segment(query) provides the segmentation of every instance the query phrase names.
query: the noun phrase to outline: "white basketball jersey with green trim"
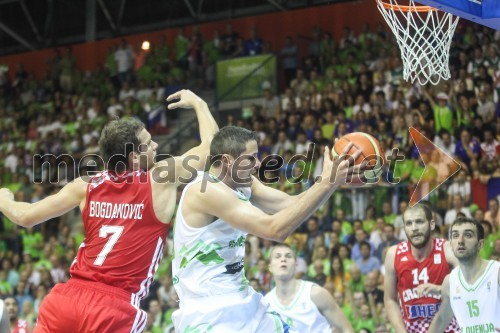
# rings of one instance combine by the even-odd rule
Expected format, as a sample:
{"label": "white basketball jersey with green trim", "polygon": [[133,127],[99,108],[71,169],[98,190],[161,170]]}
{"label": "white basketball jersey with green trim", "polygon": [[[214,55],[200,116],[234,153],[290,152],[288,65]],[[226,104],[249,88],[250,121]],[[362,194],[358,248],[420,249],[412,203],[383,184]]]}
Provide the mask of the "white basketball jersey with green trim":
{"label": "white basketball jersey with green trim", "polygon": [[495,332],[495,327],[500,327],[500,295],[499,280],[500,264],[498,261],[490,260],[485,271],[482,276],[478,279],[474,285],[469,285],[466,281],[459,267],[454,268],[450,274],[450,303],[462,333],[485,332]]}
{"label": "white basketball jersey with green trim", "polygon": [[303,333],[331,333],[332,329],[325,317],[321,314],[311,298],[311,289],[316,284],[308,281],[299,280],[300,283],[297,294],[288,307],[281,304],[276,294],[276,288],[273,288],[265,297],[270,304],[272,309],[276,311],[281,317],[290,327],[290,332]]}
{"label": "white basketball jersey with green trim", "polygon": [[[244,263],[246,233],[234,228],[219,218],[203,228],[194,228],[187,225],[183,217],[182,210],[183,203],[186,192],[193,184],[203,181],[214,182],[214,178],[207,173],[199,173],[196,179],[186,186],[181,196],[174,226],[174,257],[172,265],[174,287],[181,301],[191,298],[195,298],[219,295],[243,291],[249,285],[245,276],[243,267]],[[236,196],[250,205],[250,188],[236,191],[232,190]]]}

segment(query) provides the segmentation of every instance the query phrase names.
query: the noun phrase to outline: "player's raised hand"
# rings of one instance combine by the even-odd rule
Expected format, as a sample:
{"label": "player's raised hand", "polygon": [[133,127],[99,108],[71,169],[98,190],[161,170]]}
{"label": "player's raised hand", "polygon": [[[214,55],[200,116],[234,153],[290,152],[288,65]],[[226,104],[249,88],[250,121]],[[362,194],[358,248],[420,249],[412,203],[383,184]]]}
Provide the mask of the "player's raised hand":
{"label": "player's raised hand", "polygon": [[354,161],[362,154],[362,150],[357,148],[353,154],[348,155],[348,153],[354,145],[351,141],[344,148],[340,155],[332,160],[332,156],[328,147],[325,147],[322,176],[322,179],[326,179],[332,183],[335,187],[345,184],[347,180],[351,178],[354,173],[359,173],[366,165],[366,161],[358,165],[354,165]]}
{"label": "player's raised hand", "polygon": [[203,100],[198,96],[191,91],[186,89],[183,89],[172,94],[167,97],[167,102],[173,102],[168,105],[168,109],[185,108],[194,108],[196,104],[203,102]]}

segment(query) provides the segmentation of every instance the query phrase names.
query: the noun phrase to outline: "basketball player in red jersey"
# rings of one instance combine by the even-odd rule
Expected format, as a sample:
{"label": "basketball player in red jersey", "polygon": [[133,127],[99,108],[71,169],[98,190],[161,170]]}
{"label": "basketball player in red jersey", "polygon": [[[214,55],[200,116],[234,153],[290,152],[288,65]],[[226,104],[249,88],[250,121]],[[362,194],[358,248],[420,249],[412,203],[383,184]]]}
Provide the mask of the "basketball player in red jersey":
{"label": "basketball player in red jersey", "polygon": [[32,325],[29,326],[27,321],[23,319],[18,318],[18,309],[19,311],[17,300],[13,297],[7,297],[4,301],[4,306],[9,318],[10,324],[10,333],[28,333],[32,332]]}
{"label": "basketball player in red jersey", "polygon": [[[389,248],[385,260],[384,301],[390,321],[395,329],[396,333],[408,332],[413,333],[426,333],[434,316],[438,311],[441,300],[441,285],[446,275],[450,273],[450,266],[455,267],[459,263],[453,254],[450,245],[446,240],[437,238],[433,239],[430,233],[436,228],[431,209],[423,204],[416,204],[415,206],[407,208],[403,215],[404,227],[408,241],[402,242]],[[459,327],[454,319],[445,332],[460,332]]]}
{"label": "basketball player in red jersey", "polygon": [[31,227],[54,217],[64,214],[78,206],[81,210],[85,229],[85,238],[70,269],[71,277],[67,283],[56,285],[44,301],[41,307],[35,332],[68,333],[99,332],[142,332],[146,325],[147,314],[139,308],[139,302],[147,294],[162,255],[169,224],[175,209],[177,188],[181,183],[196,175],[196,170],[204,170],[209,151],[210,143],[218,128],[206,103],[189,90],[183,90],[168,96],[167,101],[180,100],[169,105],[170,110],[178,107],[194,108],[199,122],[201,144],[179,157],[174,157],[154,164],[157,146],[141,122],[131,119],[115,120],[106,125],[102,132],[99,143],[102,157],[107,163],[107,170],[86,181],[79,177],[64,187],[57,193],[33,204],[13,201],[13,193],[6,189],[0,189],[0,211],[16,224],[25,227]]}

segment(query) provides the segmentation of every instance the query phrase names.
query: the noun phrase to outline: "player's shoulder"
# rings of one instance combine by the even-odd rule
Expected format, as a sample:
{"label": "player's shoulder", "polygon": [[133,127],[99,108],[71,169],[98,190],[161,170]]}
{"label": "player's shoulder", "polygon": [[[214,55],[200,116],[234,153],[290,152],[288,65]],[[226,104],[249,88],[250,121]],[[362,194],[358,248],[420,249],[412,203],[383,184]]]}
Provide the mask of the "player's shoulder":
{"label": "player's shoulder", "polygon": [[233,191],[225,184],[215,177],[207,173],[202,174],[204,175],[199,175],[195,180],[188,184],[189,188],[187,189],[185,194],[186,198],[204,200],[202,201],[219,202],[227,202],[234,197]]}
{"label": "player's shoulder", "polygon": [[311,287],[310,296],[311,301],[315,304],[318,309],[323,309],[331,304],[333,300],[333,297],[328,290],[321,286],[315,283],[312,283]]}
{"label": "player's shoulder", "polygon": [[410,251],[410,245],[408,241],[403,241],[399,243],[390,247],[389,250],[389,251],[393,251],[394,255],[397,256],[404,254]]}

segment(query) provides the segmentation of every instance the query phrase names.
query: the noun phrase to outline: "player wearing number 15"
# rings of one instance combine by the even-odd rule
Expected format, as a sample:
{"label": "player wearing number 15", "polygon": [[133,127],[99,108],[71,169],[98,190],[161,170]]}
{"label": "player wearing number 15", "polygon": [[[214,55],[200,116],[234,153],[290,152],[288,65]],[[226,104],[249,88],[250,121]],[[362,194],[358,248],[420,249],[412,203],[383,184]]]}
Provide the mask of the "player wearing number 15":
{"label": "player wearing number 15", "polygon": [[[441,285],[444,279],[450,271],[450,266],[454,267],[459,264],[452,252],[449,243],[442,239],[432,239],[431,233],[435,226],[431,209],[423,204],[416,204],[415,206],[407,208],[403,215],[404,227],[408,241],[402,242],[390,248],[387,253],[385,261],[384,300],[389,319],[397,333],[407,332],[414,333],[426,333],[433,318],[439,309],[441,294]],[[440,332],[460,332],[454,318],[448,327]]]}
{"label": "player wearing number 15", "polygon": [[463,333],[482,332],[500,332],[500,265],[498,261],[481,259],[479,252],[484,244],[484,230],[482,224],[470,218],[459,218],[451,225],[450,234],[452,249],[459,261],[459,267],[456,267],[444,281],[442,288],[442,304],[429,329],[429,333],[441,333],[454,315],[455,315]]}
{"label": "player wearing number 15", "polygon": [[115,333],[142,332],[146,325],[147,314],[139,308],[139,301],[146,296],[161,258],[170,221],[175,209],[177,188],[183,179],[188,180],[196,170],[203,170],[209,153],[210,143],[218,128],[205,102],[188,90],[182,90],[170,96],[166,100],[181,99],[169,105],[169,110],[177,107],[194,108],[199,122],[201,144],[181,156],[154,163],[157,146],[142,123],[134,119],[113,120],[103,129],[99,143],[102,157],[107,163],[107,169],[88,180],[78,178],[68,184],[57,193],[33,204],[13,201],[13,193],[6,189],[0,189],[0,211],[16,224],[25,227],[31,227],[54,217],[62,215],[76,207],[80,207],[85,229],[85,238],[70,269],[71,277],[67,283],[57,284],[45,299],[40,309],[35,333],[58,333],[111,332]]}

